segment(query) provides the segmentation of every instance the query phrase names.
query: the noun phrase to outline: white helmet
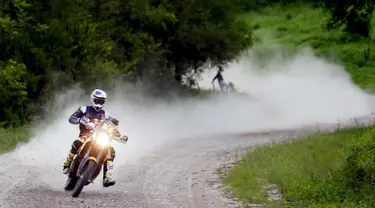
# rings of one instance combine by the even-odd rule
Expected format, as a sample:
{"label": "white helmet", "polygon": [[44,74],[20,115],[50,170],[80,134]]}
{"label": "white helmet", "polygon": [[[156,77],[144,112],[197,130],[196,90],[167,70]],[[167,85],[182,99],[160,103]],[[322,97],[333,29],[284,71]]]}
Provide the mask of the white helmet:
{"label": "white helmet", "polygon": [[97,89],[93,91],[91,95],[91,102],[93,107],[96,111],[100,111],[104,106],[107,96],[105,92],[103,90]]}

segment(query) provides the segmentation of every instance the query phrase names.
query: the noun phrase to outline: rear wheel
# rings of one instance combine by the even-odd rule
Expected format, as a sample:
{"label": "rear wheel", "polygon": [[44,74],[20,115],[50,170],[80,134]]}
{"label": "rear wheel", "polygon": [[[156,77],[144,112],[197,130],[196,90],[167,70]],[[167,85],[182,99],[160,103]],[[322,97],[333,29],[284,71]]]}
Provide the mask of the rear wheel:
{"label": "rear wheel", "polygon": [[77,175],[76,177],[77,168],[76,168],[79,164],[76,157],[74,157],[68,173],[68,178],[65,185],[64,189],[67,191],[69,191],[73,190],[78,180]]}
{"label": "rear wheel", "polygon": [[77,182],[73,190],[72,197],[78,197],[81,192],[83,188],[87,183],[89,178],[91,178],[91,176],[94,170],[96,164],[94,161],[90,160],[89,160],[86,168],[82,175],[79,177]]}

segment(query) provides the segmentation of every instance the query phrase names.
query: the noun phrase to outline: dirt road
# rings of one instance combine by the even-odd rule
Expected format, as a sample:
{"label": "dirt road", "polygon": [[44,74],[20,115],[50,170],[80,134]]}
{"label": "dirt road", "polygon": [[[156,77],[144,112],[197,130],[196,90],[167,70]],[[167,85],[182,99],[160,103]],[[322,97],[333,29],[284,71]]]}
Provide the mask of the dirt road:
{"label": "dirt road", "polygon": [[[32,167],[20,165],[16,161],[8,160],[3,155],[0,161],[0,207],[36,207],[40,208],[47,207],[55,208],[60,207],[130,207],[139,208],[143,207],[164,208],[174,208],[178,207],[185,208],[205,208],[236,207],[236,203],[225,197],[219,186],[216,170],[224,164],[232,163],[239,159],[241,153],[256,144],[267,143],[272,139],[281,140],[299,133],[313,131],[314,127],[305,129],[295,130],[276,131],[270,134],[252,133],[234,136],[226,136],[206,138],[199,140],[181,140],[162,149],[151,156],[143,158],[136,164],[121,167],[121,174],[117,174],[117,186],[105,189],[100,186],[102,180],[97,180],[94,185],[85,188],[79,198],[72,198],[69,193],[64,191],[62,183],[60,188],[51,188],[49,184],[41,181],[38,172]],[[331,129],[327,125],[325,129]],[[59,174],[54,177],[61,177]],[[368,118],[365,122],[370,122]]]}

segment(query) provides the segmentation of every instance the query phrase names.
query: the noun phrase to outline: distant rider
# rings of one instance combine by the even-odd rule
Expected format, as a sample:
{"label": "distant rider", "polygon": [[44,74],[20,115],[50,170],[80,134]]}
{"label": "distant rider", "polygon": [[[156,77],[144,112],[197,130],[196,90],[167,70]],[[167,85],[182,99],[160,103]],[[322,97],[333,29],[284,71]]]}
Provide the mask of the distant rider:
{"label": "distant rider", "polygon": [[222,73],[224,71],[222,67],[222,66],[217,67],[219,68],[219,69],[215,77],[213,78],[212,83],[217,79],[218,81],[218,83],[220,87],[220,91],[225,91],[227,87],[227,85],[223,78]]}
{"label": "distant rider", "polygon": [[[79,138],[73,142],[69,154],[64,163],[63,169],[63,173],[66,174],[69,172],[70,165],[73,158],[77,153],[79,149],[85,141],[87,139],[91,136],[90,130],[93,129],[95,124],[89,122],[90,120],[97,119],[107,118],[111,120],[118,127],[119,121],[112,117],[106,112],[102,109],[105,103],[107,96],[103,90],[97,89],[91,93],[91,99],[92,105],[84,106],[81,107],[75,112],[70,116],[69,121],[72,124],[79,124],[80,133],[79,134]],[[105,163],[103,167],[103,186],[108,187],[116,184],[112,178],[113,162],[115,158],[115,149],[111,146]],[[128,137],[117,132],[116,136],[121,140],[125,142],[128,142]]]}

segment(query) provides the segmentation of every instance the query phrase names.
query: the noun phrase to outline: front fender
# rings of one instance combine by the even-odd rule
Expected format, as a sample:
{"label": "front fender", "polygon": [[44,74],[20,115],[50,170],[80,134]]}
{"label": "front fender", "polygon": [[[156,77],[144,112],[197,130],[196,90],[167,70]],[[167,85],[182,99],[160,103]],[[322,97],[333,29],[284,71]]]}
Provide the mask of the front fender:
{"label": "front fender", "polygon": [[[83,159],[79,159],[79,164],[78,168],[76,172],[76,177],[80,177],[84,171],[87,165],[87,162],[91,160],[94,160],[92,161],[96,162],[96,158],[91,156],[90,157],[92,148],[90,144],[86,145],[87,148],[85,148],[81,149],[81,153],[85,152],[84,153],[84,155],[79,154],[79,157],[76,159],[81,158]],[[87,143],[88,142],[84,143],[87,144]],[[84,151],[85,149],[87,151]]]}

